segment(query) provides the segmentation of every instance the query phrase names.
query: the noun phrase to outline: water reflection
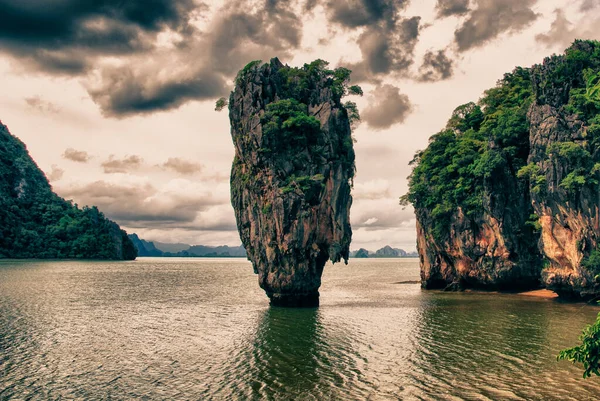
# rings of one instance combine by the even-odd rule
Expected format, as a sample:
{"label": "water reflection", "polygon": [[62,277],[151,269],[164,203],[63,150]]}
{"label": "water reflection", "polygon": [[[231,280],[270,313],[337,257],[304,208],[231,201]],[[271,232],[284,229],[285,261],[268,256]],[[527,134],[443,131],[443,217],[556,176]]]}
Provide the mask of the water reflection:
{"label": "water reflection", "polygon": [[418,368],[412,377],[418,389],[416,393],[426,395],[428,399],[459,397],[493,399],[569,399],[572,393],[591,396],[597,391],[591,382],[584,383],[572,367],[557,363],[556,355],[561,346],[551,339],[560,331],[571,337],[575,327],[580,324],[581,316],[574,313],[567,313],[553,301],[530,299],[525,301],[517,296],[506,295],[426,293],[434,301],[430,307],[423,310],[420,328],[414,340],[417,351],[413,364]]}
{"label": "water reflection", "polygon": [[418,263],[407,261],[360,260],[342,268],[331,268],[325,278],[322,306],[318,309],[268,308],[247,263],[236,265],[229,261],[179,261],[159,260],[133,264],[61,262],[25,263],[0,262],[0,400],[7,399],[216,399],[321,400],[456,399],[583,400],[600,398],[598,380],[582,380],[580,369],[554,359],[557,351],[575,343],[582,326],[594,320],[599,309],[503,294],[421,292],[418,285],[390,284],[418,275]]}

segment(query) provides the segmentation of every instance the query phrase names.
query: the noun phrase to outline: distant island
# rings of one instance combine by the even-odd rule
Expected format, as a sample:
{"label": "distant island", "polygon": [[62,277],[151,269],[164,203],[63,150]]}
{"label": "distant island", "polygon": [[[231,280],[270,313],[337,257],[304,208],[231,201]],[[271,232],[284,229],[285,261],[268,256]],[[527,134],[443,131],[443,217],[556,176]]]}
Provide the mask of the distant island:
{"label": "distant island", "polygon": [[353,258],[400,258],[404,257],[411,258],[418,257],[418,253],[414,251],[412,252],[406,252],[405,250],[398,248],[393,248],[388,245],[374,252],[361,248],[359,250],[350,252],[350,257]]}
{"label": "distant island", "polygon": [[138,252],[138,256],[143,257],[237,257],[246,257],[246,251],[242,246],[232,247],[226,245],[213,247],[214,246],[194,245],[179,243],[172,244],[172,243],[153,242],[142,239],[136,234],[130,234],[128,237],[133,243]]}
{"label": "distant island", "polygon": [[[129,237],[137,250],[140,257],[221,257],[246,258],[247,254],[243,246],[229,246],[225,245],[221,246],[192,245],[183,243],[166,243],[155,241],[149,241],[142,239],[136,234],[130,234]],[[417,251],[408,252],[399,248],[394,248],[387,245],[374,252],[363,248],[349,253],[349,258],[411,258],[418,257]]]}

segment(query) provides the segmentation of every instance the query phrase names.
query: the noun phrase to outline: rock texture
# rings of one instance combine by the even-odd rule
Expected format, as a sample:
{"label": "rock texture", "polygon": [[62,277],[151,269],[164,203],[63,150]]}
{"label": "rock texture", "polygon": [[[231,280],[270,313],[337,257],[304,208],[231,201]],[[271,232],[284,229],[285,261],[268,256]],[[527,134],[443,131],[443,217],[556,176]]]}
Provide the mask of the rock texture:
{"label": "rock texture", "polygon": [[[270,63],[249,65],[239,76],[229,102],[231,129],[235,152],[231,175],[231,198],[241,239],[258,276],[259,284],[270,298],[272,305],[291,306],[318,306],[322,271],[327,260],[335,263],[343,259],[347,262],[352,232],[349,220],[349,214],[352,198],[350,193],[354,171],[354,155],[348,113],[340,102],[340,96],[333,93],[331,78],[308,77],[301,86],[300,78],[289,75],[293,71],[274,58]],[[297,99],[307,115],[316,118],[320,126],[317,133],[310,137],[303,131],[293,138],[294,146],[288,146],[284,143],[275,147],[274,143],[280,139],[267,137],[264,118],[268,105],[284,99]]]}
{"label": "rock texture", "polygon": [[507,181],[501,184],[497,182],[492,185],[503,185],[503,192],[497,193],[487,190],[484,200],[484,212],[476,218],[467,217],[459,207],[452,217],[448,235],[442,240],[436,239],[430,230],[432,219],[428,210],[417,210],[417,249],[420,257],[422,287],[428,289],[460,290],[467,287],[484,289],[513,290],[529,289],[538,286],[540,266],[535,260],[540,257],[534,240],[524,240],[523,236],[529,234],[521,230],[531,210],[527,189],[517,183],[516,177],[499,173],[497,175]]}
{"label": "rock texture", "polygon": [[[600,285],[588,269],[583,268],[581,264],[585,257],[598,247],[600,232],[599,210],[600,204],[600,185],[583,185],[573,193],[564,188],[561,184],[567,175],[576,169],[575,161],[556,155],[557,151],[552,149],[552,145],[570,143],[577,144],[591,154],[594,161],[599,159],[598,151],[592,144],[593,140],[588,134],[589,124],[565,107],[569,100],[570,89],[577,84],[573,80],[580,78],[581,74],[575,74],[560,85],[552,85],[550,78],[565,66],[565,56],[556,56],[547,59],[543,64],[534,67],[533,82],[536,92],[536,101],[529,110],[531,151],[529,161],[539,167],[546,184],[540,191],[532,193],[532,203],[541,225],[540,250],[546,258],[548,265],[541,275],[546,287],[555,291],[561,296],[571,298],[593,298],[600,295]],[[570,50],[580,50],[590,54],[596,47],[587,42],[578,42]]]}
{"label": "rock texture", "polygon": [[[584,70],[599,72],[600,60],[595,59],[600,47],[598,42],[576,41],[565,55],[551,57],[530,69],[532,101],[527,113],[528,143],[521,146],[518,151],[526,151],[527,165],[533,173],[525,180],[505,156],[483,183],[483,207],[481,212],[468,218],[460,207],[455,209],[450,220],[448,233],[441,238],[432,234],[432,209],[416,207],[417,225],[417,246],[420,258],[422,284],[424,288],[460,289],[466,287],[476,287],[518,290],[542,285],[565,297],[584,299],[600,296],[600,287],[597,274],[582,266],[582,262],[598,247],[600,232],[599,212],[600,204],[599,178],[590,167],[583,168],[582,160],[585,155],[588,164],[599,163],[597,122],[592,135],[591,122],[573,111],[573,95],[585,90]],[[579,169],[584,183],[569,191],[565,186],[565,177]],[[559,150],[565,143],[583,155],[574,158],[560,157]],[[502,146],[491,138],[487,149]],[[573,92],[574,88],[584,88],[579,92]]]}

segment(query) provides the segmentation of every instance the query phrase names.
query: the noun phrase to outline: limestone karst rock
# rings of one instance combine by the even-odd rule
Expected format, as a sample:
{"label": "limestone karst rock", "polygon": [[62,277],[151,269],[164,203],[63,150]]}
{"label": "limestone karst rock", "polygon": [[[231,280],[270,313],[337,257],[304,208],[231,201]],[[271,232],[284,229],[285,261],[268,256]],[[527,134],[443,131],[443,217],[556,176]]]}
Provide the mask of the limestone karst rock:
{"label": "limestone karst rock", "polygon": [[319,60],[300,68],[289,68],[275,58],[268,63],[252,62],[238,74],[235,89],[229,98],[229,114],[235,151],[231,175],[231,198],[241,239],[259,280],[259,284],[270,298],[272,305],[289,306],[318,306],[322,271],[326,261],[339,262],[342,258],[347,262],[352,232],[349,219],[352,180],[355,172],[353,143],[348,111],[340,101],[346,90],[347,71],[326,69],[326,63]]}
{"label": "limestone karst rock", "polygon": [[472,103],[458,107],[445,129],[431,138],[429,148],[416,154],[409,192],[404,199],[415,205],[422,283],[424,288],[446,288],[481,287],[513,290],[542,285],[565,297],[590,299],[600,295],[600,118],[600,43],[595,41],[577,41],[563,54],[546,58],[542,64],[529,68],[518,68],[498,82],[497,87],[488,90],[478,104]]}

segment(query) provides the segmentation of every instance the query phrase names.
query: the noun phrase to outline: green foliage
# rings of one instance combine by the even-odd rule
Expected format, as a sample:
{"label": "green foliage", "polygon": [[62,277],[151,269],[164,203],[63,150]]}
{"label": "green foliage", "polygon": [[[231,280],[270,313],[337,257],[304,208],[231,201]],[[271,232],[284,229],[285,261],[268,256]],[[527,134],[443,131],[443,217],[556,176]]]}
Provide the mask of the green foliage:
{"label": "green foliage", "polygon": [[54,194],[44,175],[30,157],[24,145],[17,139],[13,137],[0,124],[0,255],[13,258],[77,258],[100,259],[133,259],[136,255],[136,250],[124,231],[108,219],[95,207],[80,208]]}
{"label": "green foliage", "polygon": [[591,154],[583,145],[575,142],[568,141],[564,142],[555,143],[548,147],[547,152],[550,157],[562,159],[564,165],[568,166],[571,171],[564,177],[560,183],[560,187],[564,188],[569,193],[575,194],[587,185],[598,185],[598,180],[594,177],[598,170]]}
{"label": "green foliage", "polygon": [[600,315],[599,313],[595,323],[584,328],[584,329],[580,337],[581,345],[570,348],[560,351],[557,357],[558,360],[566,360],[570,361],[574,364],[582,363],[584,370],[583,377],[588,378],[593,375],[600,376]]}
{"label": "green foliage", "polygon": [[595,249],[582,261],[581,266],[590,272],[595,276],[600,275],[600,249]]}
{"label": "green foliage", "polygon": [[353,85],[349,87],[348,88],[348,94],[354,95],[363,96],[363,91],[361,87],[357,85]]}
{"label": "green foliage", "polygon": [[222,97],[221,98],[217,100],[215,107],[215,111],[220,111],[224,109],[224,108],[228,106],[228,102],[226,98]]}
{"label": "green foliage", "polygon": [[235,80],[236,84],[239,84],[248,74],[248,73],[256,67],[260,66],[262,62],[262,60],[255,60],[250,62],[241,70],[238,73]]}
{"label": "green foliage", "polygon": [[360,123],[361,119],[356,103],[349,101],[348,101],[344,103],[344,107],[348,113],[348,117],[350,124],[353,129]]}
{"label": "green foliage", "polygon": [[521,167],[517,173],[517,177],[523,179],[528,179],[530,183],[530,187],[532,192],[537,194],[545,192],[547,183],[545,175],[541,174],[541,169],[536,163],[531,163],[522,167]]}
{"label": "green foliage", "polygon": [[540,222],[539,221],[539,216],[536,214],[530,214],[529,218],[528,219],[525,223],[526,225],[531,227],[533,231],[537,232],[541,231],[542,226]]}
{"label": "green foliage", "polygon": [[265,113],[261,118],[261,122],[263,127],[263,146],[271,152],[283,153],[288,152],[297,154],[296,150],[306,148],[307,146],[315,144],[320,130],[320,121],[313,116],[308,115],[308,107],[294,99],[283,99],[267,105]]}
{"label": "green foliage", "polygon": [[[429,211],[432,223],[432,231],[435,239],[443,239],[447,232],[451,218],[459,207],[467,217],[475,218],[483,212],[484,184],[486,180],[491,180],[513,169],[517,170],[525,165],[529,151],[529,129],[527,121],[527,111],[532,100],[532,94],[529,69],[517,68],[513,73],[505,75],[495,88],[488,90],[478,105],[472,102],[458,107],[453,113],[445,129],[431,137],[428,148],[416,154],[411,164],[414,168],[409,178],[409,192],[399,200],[404,205],[411,203],[418,209]],[[494,147],[489,146],[490,142],[495,143]]]}
{"label": "green foliage", "polygon": [[[317,83],[324,81],[326,87],[330,88],[334,97],[334,102],[339,103],[341,98],[349,94],[362,96],[363,92],[361,87],[357,85],[349,86],[351,70],[341,67],[331,70],[327,68],[329,63],[321,59],[318,59],[308,64],[304,64],[302,68],[284,68],[279,70],[283,88],[282,98],[292,98],[303,104],[311,105],[317,102],[315,90]],[[352,112],[348,110],[349,115]]]}

